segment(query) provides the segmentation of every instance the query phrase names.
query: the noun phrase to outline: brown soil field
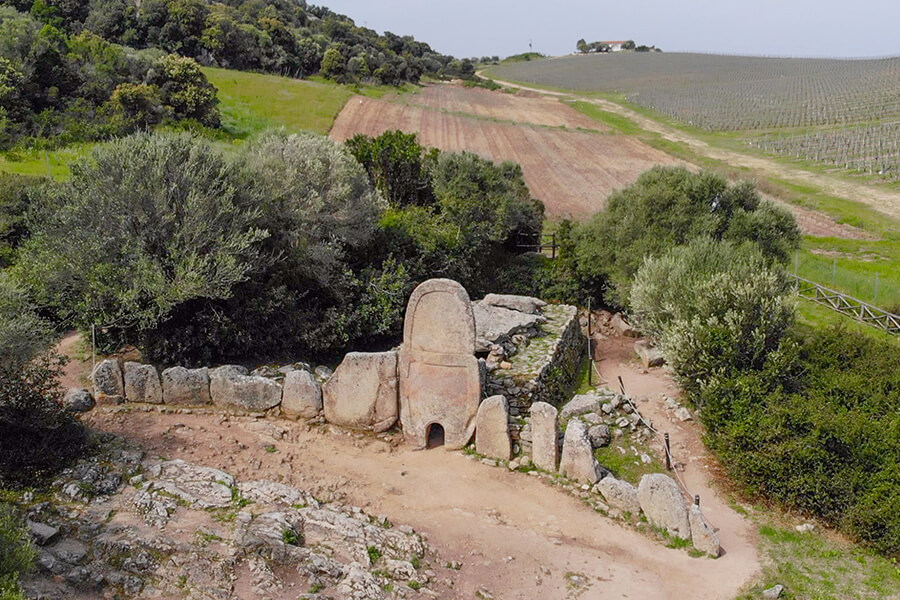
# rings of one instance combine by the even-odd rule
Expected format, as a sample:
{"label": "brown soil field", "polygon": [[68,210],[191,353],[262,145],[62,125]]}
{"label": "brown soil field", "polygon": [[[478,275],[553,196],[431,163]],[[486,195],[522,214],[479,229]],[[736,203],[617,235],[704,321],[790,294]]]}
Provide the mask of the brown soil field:
{"label": "brown soil field", "polygon": [[520,124],[525,123],[535,125],[604,131],[608,128],[555,99],[538,95],[522,90],[513,94],[496,92],[478,88],[468,88],[452,85],[429,85],[417,94],[389,97],[385,99],[396,103],[419,106],[449,113],[458,113]]}
{"label": "brown soil field", "polygon": [[544,202],[549,218],[583,218],[599,211],[610,193],[633,182],[644,171],[657,164],[683,164],[671,157],[627,136],[546,126],[562,120],[573,124],[580,121],[575,111],[553,100],[523,97],[500,93],[449,87],[445,92],[426,92],[403,101],[432,103],[461,109],[469,103],[475,106],[465,109],[484,114],[499,111],[515,120],[528,119],[538,124],[501,123],[486,119],[450,113],[436,108],[365,98],[352,98],[337,118],[330,134],[333,139],[343,141],[358,133],[376,135],[395,129],[418,134],[422,144],[446,151],[470,151],[495,161],[510,160],[521,164],[525,180],[534,196]]}

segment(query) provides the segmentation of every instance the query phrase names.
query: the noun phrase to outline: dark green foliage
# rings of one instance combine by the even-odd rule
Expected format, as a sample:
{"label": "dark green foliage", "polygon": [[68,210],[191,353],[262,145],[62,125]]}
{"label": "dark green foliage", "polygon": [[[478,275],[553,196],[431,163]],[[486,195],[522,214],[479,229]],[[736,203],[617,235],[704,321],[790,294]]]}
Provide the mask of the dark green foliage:
{"label": "dark green foliage", "polygon": [[137,52],[111,43],[88,30],[69,35],[51,24],[42,25],[32,17],[5,6],[0,7],[0,146],[47,144],[45,138],[56,144],[103,139],[131,132],[165,120],[193,119],[208,126],[218,126],[216,93],[194,61],[154,51]]}
{"label": "dark green foliage", "polygon": [[71,34],[89,31],[111,42],[137,48],[153,48],[198,60],[202,63],[245,70],[257,70],[297,77],[318,74],[342,82],[396,85],[419,79],[423,73],[441,77],[472,77],[475,68],[468,60],[458,61],[433,51],[430,46],[409,36],[398,36],[389,32],[381,35],[323,7],[309,6],[304,2],[277,0],[93,0],[86,2],[71,0],[4,0],[4,4],[29,12],[36,22],[64,30]]}
{"label": "dark green foliage", "polygon": [[400,208],[409,205],[427,206],[434,203],[434,195],[428,170],[439,154],[436,150],[428,151],[418,143],[416,134],[408,134],[397,130],[388,132],[374,138],[361,134],[356,135],[345,143],[347,148],[366,170],[373,186],[388,202],[391,207]]}
{"label": "dark green foliage", "polygon": [[900,554],[900,429],[900,368],[897,344],[836,328],[820,331],[807,331],[802,340],[783,343],[781,349],[770,354],[763,368],[711,380],[697,399],[703,403],[702,419],[709,431],[708,441],[733,476],[752,493],[774,499],[794,509],[820,517],[832,525],[892,556]]}
{"label": "dark green foliage", "polygon": [[23,291],[10,281],[5,273],[0,272],[0,484],[31,484],[65,465],[69,460],[79,455],[85,447],[85,434],[83,429],[60,405],[61,393],[57,381],[61,359],[45,351],[52,337],[49,327],[36,316]]}
{"label": "dark green foliage", "polygon": [[632,278],[647,257],[660,255],[671,247],[686,244],[698,237],[728,240],[737,243],[747,240],[755,242],[768,260],[785,263],[792,250],[798,246],[800,237],[796,224],[789,213],[760,199],[752,183],[729,184],[723,177],[707,172],[696,174],[680,167],[655,167],[640,176],[635,183],[611,195],[605,209],[576,231],[576,253],[579,272],[585,277],[607,276],[613,285],[607,299],[610,303],[624,305],[627,300]]}
{"label": "dark green foliage", "polygon": [[20,576],[31,569],[36,555],[24,525],[16,516],[10,506],[0,501],[0,600],[25,600],[18,583]]}
{"label": "dark green foliage", "polygon": [[44,182],[42,178],[10,174],[0,174],[0,269],[10,266],[15,261],[15,252],[29,234],[26,218],[27,211],[31,202],[31,196],[35,191],[35,187]]}

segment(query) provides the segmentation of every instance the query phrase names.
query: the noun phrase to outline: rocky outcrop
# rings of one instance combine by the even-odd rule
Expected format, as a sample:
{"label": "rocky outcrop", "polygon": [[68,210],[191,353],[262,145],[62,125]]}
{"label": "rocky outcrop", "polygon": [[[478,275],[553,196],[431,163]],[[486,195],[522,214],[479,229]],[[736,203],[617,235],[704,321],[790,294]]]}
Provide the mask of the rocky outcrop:
{"label": "rocky outcrop", "polygon": [[687,511],[682,493],[678,485],[672,478],[660,473],[643,475],[638,488],[638,495],[640,506],[650,523],[654,526],[664,529],[671,535],[683,539],[691,539],[691,528]]}
{"label": "rocky outcrop", "polygon": [[547,305],[545,301],[533,297],[516,295],[496,294],[487,294],[481,302],[486,305],[503,308],[529,314],[540,314],[540,309]]}
{"label": "rocky outcrop", "polygon": [[611,434],[609,425],[605,424],[597,424],[590,427],[588,431],[588,436],[590,440],[592,447],[596,449],[609,445]]}
{"label": "rocky outcrop", "polygon": [[579,482],[592,485],[602,477],[603,471],[593,454],[593,450],[584,424],[577,420],[572,420],[568,424],[565,434],[562,453],[559,468],[559,474]]}
{"label": "rocky outcrop", "polygon": [[124,402],[125,396],[124,380],[119,361],[115,359],[106,359],[96,365],[91,375],[94,392],[94,396],[98,402],[105,403],[119,403]]}
{"label": "rocky outcrop", "polygon": [[379,432],[385,431],[395,424],[398,417],[397,352],[367,353],[352,352],[347,354],[334,373],[323,386],[323,400],[325,419],[330,423],[351,429]]}
{"label": "rocky outcrop", "polygon": [[631,337],[635,337],[636,333],[632,326],[627,322],[621,313],[617,313],[610,319],[610,325],[618,336]]}
{"label": "rocky outcrop", "polygon": [[605,501],[612,507],[635,516],[640,513],[641,508],[637,489],[629,483],[615,478],[611,475],[607,475],[596,484],[595,490],[602,495]]}
{"label": "rocky outcrop", "polygon": [[168,405],[205,405],[211,403],[209,372],[207,368],[189,369],[182,367],[174,367],[163,370],[162,374],[163,402]]}
{"label": "rocky outcrop", "polygon": [[213,403],[219,406],[255,412],[268,410],[280,404],[282,392],[281,386],[275,381],[262,377],[249,375],[246,368],[234,365],[227,365],[213,370],[210,374],[210,393]]}
{"label": "rocky outcrop", "polygon": [[126,362],[124,366],[124,388],[126,400],[130,402],[157,404],[163,404],[163,395],[161,382],[156,368],[152,365],[133,362]]}
{"label": "rocky outcrop", "polygon": [[476,333],[475,352],[489,351],[493,344],[502,344],[511,340],[514,335],[528,332],[529,330],[536,331],[540,324],[546,322],[546,318],[539,314],[526,313],[488,304],[483,301],[473,303],[472,307],[475,319]]}
{"label": "rocky outcrop", "polygon": [[559,429],[557,416],[558,412],[556,408],[544,402],[537,402],[531,406],[531,429],[532,451],[532,461],[537,468],[551,472],[556,472],[559,455],[558,440],[558,433]]}
{"label": "rocky outcrop", "polygon": [[294,370],[287,373],[284,378],[281,409],[285,415],[310,419],[315,417],[321,413],[323,407],[322,390],[320,385],[313,374],[305,370]]}
{"label": "rocky outcrop", "polygon": [[498,395],[482,400],[476,418],[476,426],[475,435],[477,452],[487,457],[508,461],[511,457],[511,444],[508,427],[508,407],[505,397]]}
{"label": "rocky outcrop", "polygon": [[711,556],[716,557],[720,554],[720,542],[718,536],[705,520],[701,511],[700,507],[695,504],[689,509],[689,518],[691,537],[694,548]]}

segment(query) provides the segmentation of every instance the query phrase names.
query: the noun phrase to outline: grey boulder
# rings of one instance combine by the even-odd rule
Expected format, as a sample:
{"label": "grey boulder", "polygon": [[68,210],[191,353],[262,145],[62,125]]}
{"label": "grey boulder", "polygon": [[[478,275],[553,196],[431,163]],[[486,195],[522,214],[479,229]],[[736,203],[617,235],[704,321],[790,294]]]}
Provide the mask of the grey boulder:
{"label": "grey boulder", "polygon": [[114,359],[106,359],[97,364],[92,372],[91,377],[94,390],[94,395],[98,402],[117,403],[124,402],[125,396],[124,381],[122,371],[118,360]]}
{"label": "grey boulder", "polygon": [[720,552],[720,542],[718,537],[714,530],[709,526],[702,514],[700,507],[696,505],[692,505],[689,511],[689,519],[691,532],[691,536],[694,548],[716,558]]}
{"label": "grey boulder", "polygon": [[487,457],[508,461],[511,457],[511,444],[508,423],[508,406],[506,398],[501,395],[495,395],[482,401],[477,412],[475,433],[476,441],[476,451]]}
{"label": "grey boulder", "polygon": [[504,308],[530,314],[538,314],[541,308],[547,305],[546,301],[536,298],[527,296],[496,294],[487,294],[482,301],[486,305]]}
{"label": "grey boulder", "polygon": [[320,385],[313,374],[305,370],[292,370],[285,375],[283,386],[283,392],[281,408],[284,414],[308,419],[316,417],[322,410],[323,405],[322,390]]}
{"label": "grey boulder", "polygon": [[559,474],[579,482],[592,485],[602,478],[603,471],[593,454],[593,450],[584,424],[580,421],[572,419],[568,424],[565,434],[562,453],[559,468]]}
{"label": "grey boulder", "polygon": [[691,539],[691,528],[688,513],[682,493],[678,485],[672,478],[660,473],[643,475],[638,488],[638,495],[640,506],[651,525],[664,529],[671,535],[684,539]]}
{"label": "grey boulder", "polygon": [[157,404],[163,404],[163,396],[161,382],[156,368],[151,365],[132,362],[126,362],[124,366],[124,377],[125,397],[130,402]]}
{"label": "grey boulder", "polygon": [[176,405],[202,405],[211,403],[209,370],[205,367],[196,369],[189,369],[182,367],[173,367],[164,370],[162,374],[163,397],[165,404]]}
{"label": "grey boulder", "polygon": [[606,502],[611,506],[625,512],[631,513],[631,515],[636,516],[640,513],[641,508],[637,489],[629,483],[615,478],[611,475],[607,475],[596,484],[595,490],[601,494]]}
{"label": "grey boulder", "polygon": [[213,370],[210,374],[210,393],[213,403],[219,406],[237,408],[253,412],[259,412],[271,409],[280,404],[282,397],[282,389],[278,382],[262,377],[248,375],[246,368],[233,365],[227,365]]}
{"label": "grey boulder", "polygon": [[95,404],[95,400],[89,391],[81,388],[70,388],[67,392],[64,398],[63,403],[66,411],[71,412],[87,412],[94,408]]}

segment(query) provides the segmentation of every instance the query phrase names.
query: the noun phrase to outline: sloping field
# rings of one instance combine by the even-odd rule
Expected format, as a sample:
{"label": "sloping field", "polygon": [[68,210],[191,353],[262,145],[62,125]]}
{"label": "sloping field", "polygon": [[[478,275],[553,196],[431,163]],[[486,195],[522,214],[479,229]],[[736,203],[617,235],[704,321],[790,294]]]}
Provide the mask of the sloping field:
{"label": "sloping field", "polygon": [[485,89],[443,85],[432,85],[424,88],[420,93],[385,99],[395,102],[429,108],[451,113],[459,113],[515,123],[520,123],[602,131],[607,129],[602,124],[555,100],[526,91],[519,91],[514,94],[493,92]]}
{"label": "sloping field", "polygon": [[[330,134],[332,138],[343,141],[358,133],[373,135],[396,129],[417,134],[424,145],[447,151],[470,151],[495,161],[510,160],[521,164],[526,181],[533,195],[544,202],[548,216],[582,218],[601,209],[606,198],[612,191],[630,184],[644,171],[657,164],[680,164],[676,160],[628,136],[580,131],[540,125],[503,123],[441,111],[436,108],[355,97],[345,107],[336,120]],[[492,102],[510,103],[509,113],[522,118],[534,109],[534,99],[493,92],[456,88],[457,92],[441,95],[421,95],[429,102],[462,105],[473,103],[472,111],[481,113],[498,110]],[[555,102],[552,110],[532,116],[533,120],[544,123],[557,118],[570,119],[565,113],[574,110]],[[598,123],[591,121],[592,128],[598,128]]]}

